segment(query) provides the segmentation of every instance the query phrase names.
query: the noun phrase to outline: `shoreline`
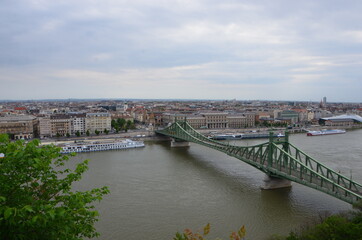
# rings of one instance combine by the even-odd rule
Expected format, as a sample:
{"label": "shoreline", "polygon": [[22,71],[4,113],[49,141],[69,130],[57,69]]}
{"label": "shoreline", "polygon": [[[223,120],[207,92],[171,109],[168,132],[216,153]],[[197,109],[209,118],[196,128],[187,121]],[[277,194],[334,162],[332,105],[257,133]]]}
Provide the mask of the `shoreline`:
{"label": "shoreline", "polygon": [[[77,141],[91,142],[94,141],[104,141],[130,139],[134,141],[143,141],[147,142],[156,141],[170,141],[170,138],[168,137],[158,135],[153,131],[130,131],[128,132],[96,136],[96,135],[91,136],[69,137],[40,139],[42,145],[52,144],[56,145]],[[362,127],[348,126],[343,126],[339,127],[331,126],[312,126],[314,127],[302,128],[295,128],[291,129],[279,128],[264,128],[222,129],[197,129],[197,131],[206,136],[216,135],[223,134],[249,134],[256,133],[254,134],[266,133],[270,131],[283,133],[287,131],[291,134],[304,133],[308,131],[318,130],[322,129],[334,129],[338,128],[345,129],[349,131],[359,129]]]}

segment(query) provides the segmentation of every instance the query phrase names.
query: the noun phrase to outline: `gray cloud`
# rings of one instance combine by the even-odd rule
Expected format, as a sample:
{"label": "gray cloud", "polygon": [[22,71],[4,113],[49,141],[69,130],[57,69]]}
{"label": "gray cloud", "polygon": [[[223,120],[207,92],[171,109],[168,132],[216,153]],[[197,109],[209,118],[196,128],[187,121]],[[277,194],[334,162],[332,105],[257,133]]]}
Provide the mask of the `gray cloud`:
{"label": "gray cloud", "polygon": [[[4,0],[0,7],[0,87],[6,90],[0,98],[5,99],[67,98],[72,97],[84,98],[97,97],[160,98],[210,98],[319,100],[324,96],[336,101],[361,101],[362,84],[360,80],[362,60],[362,3],[358,1],[286,1],[218,1],[214,0],[174,1],[153,0],[121,1],[116,0],[94,1],[83,0],[69,1],[30,0],[26,1]],[[35,85],[39,91],[33,92],[26,90]]]}

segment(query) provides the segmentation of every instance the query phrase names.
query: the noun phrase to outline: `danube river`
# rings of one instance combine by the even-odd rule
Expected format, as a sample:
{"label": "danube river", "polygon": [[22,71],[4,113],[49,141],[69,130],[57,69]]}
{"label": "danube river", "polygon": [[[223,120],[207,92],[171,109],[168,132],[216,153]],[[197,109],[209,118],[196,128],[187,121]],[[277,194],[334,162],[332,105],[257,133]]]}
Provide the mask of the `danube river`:
{"label": "danube river", "polygon": [[[290,188],[274,190],[260,190],[265,174],[243,162],[215,150],[194,144],[187,148],[170,148],[170,142],[147,142],[145,148],[139,149],[121,150],[80,154],[71,160],[77,162],[90,158],[89,170],[75,188],[83,190],[103,186],[109,186],[111,192],[96,206],[100,213],[100,221],[95,225],[101,234],[100,239],[155,240],[172,240],[176,232],[187,228],[198,230],[208,223],[212,224],[209,239],[221,238],[228,239],[231,231],[236,231],[244,224],[246,228],[246,239],[267,239],[274,234],[287,234],[292,230],[326,212],[334,213],[351,209],[350,205],[328,195],[295,183]],[[329,167],[362,183],[362,130],[354,130],[345,134],[313,137],[308,137],[304,134],[291,135],[290,142]],[[230,142],[230,144],[250,146],[267,140],[243,140]]]}

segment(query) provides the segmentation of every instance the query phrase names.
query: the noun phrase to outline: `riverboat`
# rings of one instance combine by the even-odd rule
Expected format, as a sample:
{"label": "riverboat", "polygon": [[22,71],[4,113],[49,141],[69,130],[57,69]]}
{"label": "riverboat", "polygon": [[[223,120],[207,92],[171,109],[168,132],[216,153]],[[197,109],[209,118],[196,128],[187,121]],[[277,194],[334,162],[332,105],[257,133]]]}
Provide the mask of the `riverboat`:
{"label": "riverboat", "polygon": [[[268,138],[270,137],[269,133],[253,133],[251,134],[244,134],[224,135],[216,135],[211,137],[211,139],[216,140],[231,140],[246,139],[263,138]],[[285,135],[281,133],[277,133],[279,134],[274,134],[273,137],[277,137],[277,138],[281,137],[285,137]]]}
{"label": "riverboat", "polygon": [[120,141],[108,142],[104,142],[80,143],[68,144],[61,146],[61,153],[73,153],[90,152],[99,151],[114,150],[121,149],[136,148],[143,147],[145,146],[143,141],[133,141],[129,139],[125,139],[127,140]]}
{"label": "riverboat", "polygon": [[307,132],[307,136],[318,136],[327,135],[338,134],[342,134],[346,133],[346,131],[341,129],[329,129],[331,130],[325,129],[327,130],[313,131],[309,131]]}

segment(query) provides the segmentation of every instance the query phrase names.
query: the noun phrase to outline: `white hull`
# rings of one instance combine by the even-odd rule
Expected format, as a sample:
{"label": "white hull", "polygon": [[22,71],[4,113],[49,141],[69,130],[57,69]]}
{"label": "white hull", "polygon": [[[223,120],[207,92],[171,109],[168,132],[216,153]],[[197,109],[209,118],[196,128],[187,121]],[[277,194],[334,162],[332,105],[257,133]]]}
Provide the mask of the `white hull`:
{"label": "white hull", "polygon": [[134,141],[127,139],[127,140],[115,142],[107,142],[101,143],[101,142],[85,144],[76,144],[61,146],[61,153],[77,153],[86,152],[103,151],[110,150],[125,149],[134,148],[145,147],[144,142],[140,141]]}
{"label": "white hull", "polygon": [[309,131],[307,134],[307,136],[319,136],[324,135],[341,134],[346,133],[346,131],[345,130],[335,129],[333,130],[329,130],[313,131]]}

